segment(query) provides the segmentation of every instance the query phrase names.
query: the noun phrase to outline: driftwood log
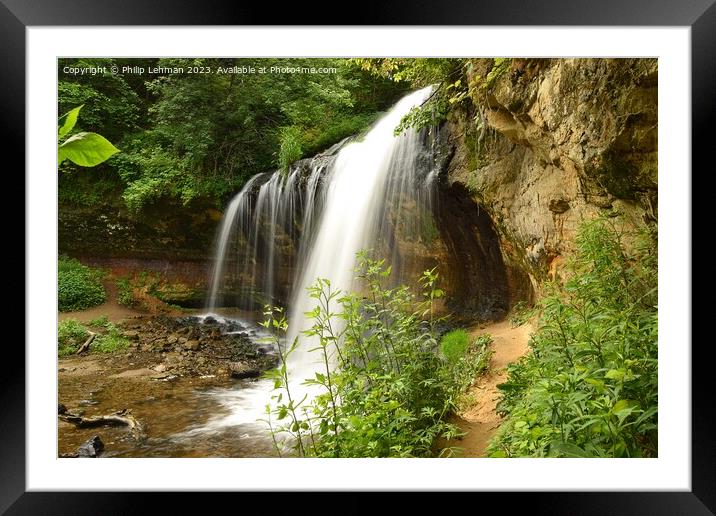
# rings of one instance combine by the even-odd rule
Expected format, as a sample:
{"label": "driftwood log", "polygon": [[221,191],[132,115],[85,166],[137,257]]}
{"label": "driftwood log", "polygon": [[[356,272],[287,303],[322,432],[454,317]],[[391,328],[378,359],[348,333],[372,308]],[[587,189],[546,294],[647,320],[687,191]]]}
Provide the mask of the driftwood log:
{"label": "driftwood log", "polygon": [[58,418],[63,421],[73,424],[79,428],[90,428],[102,426],[127,426],[132,436],[136,439],[141,439],[145,437],[144,431],[142,425],[133,417],[128,409],[124,409],[113,414],[88,417],[83,417],[69,412],[59,413]]}
{"label": "driftwood log", "polygon": [[76,354],[80,354],[87,350],[97,334],[93,332],[88,332],[90,333],[89,337],[86,340],[78,349],[76,353]]}

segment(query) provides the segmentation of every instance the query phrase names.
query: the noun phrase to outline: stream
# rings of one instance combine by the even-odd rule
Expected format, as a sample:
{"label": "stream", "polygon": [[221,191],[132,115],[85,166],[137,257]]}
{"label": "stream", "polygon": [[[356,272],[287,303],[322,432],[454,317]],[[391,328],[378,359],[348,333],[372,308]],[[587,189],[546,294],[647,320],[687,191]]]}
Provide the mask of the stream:
{"label": "stream", "polygon": [[[227,376],[210,374],[198,376],[163,375],[137,361],[134,352],[118,356],[97,354],[59,359],[59,401],[72,412],[88,416],[108,414],[127,408],[142,425],[146,434],[146,439],[135,440],[124,427],[78,428],[61,420],[58,425],[58,455],[70,454],[93,435],[99,435],[106,446],[102,457],[266,457],[275,456],[267,425],[256,420],[265,417],[258,408],[269,402],[273,384],[263,379],[234,379]],[[250,320],[245,312],[233,311],[231,316],[224,315],[223,323],[241,323],[258,342],[266,334],[264,329]],[[158,354],[153,362],[160,362],[162,355]]]}

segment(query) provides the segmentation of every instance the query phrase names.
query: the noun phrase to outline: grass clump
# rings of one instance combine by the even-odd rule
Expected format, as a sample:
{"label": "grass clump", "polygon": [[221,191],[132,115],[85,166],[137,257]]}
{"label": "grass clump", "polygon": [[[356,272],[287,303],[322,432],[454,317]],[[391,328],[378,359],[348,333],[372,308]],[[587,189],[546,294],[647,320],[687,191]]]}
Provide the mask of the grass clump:
{"label": "grass clump", "polygon": [[82,265],[79,261],[62,256],[58,260],[58,307],[61,312],[82,310],[102,304],[106,299],[106,293],[102,283],[104,275],[103,271]]}
{"label": "grass clump", "polygon": [[577,237],[578,253],[569,266],[572,276],[564,286],[553,285],[552,292],[538,303],[542,318],[531,341],[532,352],[508,367],[508,380],[500,386],[502,397],[497,409],[508,417],[492,441],[488,450],[493,457],[653,457],[657,456],[658,376],[657,271],[656,234],[645,231],[638,234],[622,231],[611,219],[598,219],[582,225]]}
{"label": "grass clump", "polygon": [[66,356],[74,354],[82,343],[89,337],[89,333],[86,327],[74,319],[67,319],[59,322],[58,327],[58,356]]}
{"label": "grass clump", "polygon": [[440,348],[443,355],[449,362],[454,363],[465,355],[468,349],[470,342],[470,337],[466,330],[462,329],[456,329],[445,334],[441,339]]}
{"label": "grass clump", "polygon": [[58,356],[68,356],[76,353],[78,348],[86,341],[92,331],[97,334],[89,346],[90,351],[105,353],[109,353],[129,348],[130,341],[124,336],[119,328],[108,320],[106,315],[89,322],[85,325],[74,319],[69,319],[62,321],[58,324]]}
{"label": "grass clump", "polygon": [[107,323],[104,327],[105,333],[97,335],[89,347],[94,351],[105,353],[111,353],[129,348],[130,342],[115,325],[111,323]]}

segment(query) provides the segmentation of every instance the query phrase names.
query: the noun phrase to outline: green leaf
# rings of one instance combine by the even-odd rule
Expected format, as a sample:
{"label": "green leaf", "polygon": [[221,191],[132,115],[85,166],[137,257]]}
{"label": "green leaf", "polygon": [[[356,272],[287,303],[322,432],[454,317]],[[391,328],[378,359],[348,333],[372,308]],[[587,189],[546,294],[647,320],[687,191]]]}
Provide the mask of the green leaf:
{"label": "green leaf", "polygon": [[559,441],[551,442],[549,456],[563,456],[569,458],[580,458],[591,457],[590,454],[575,444]]}
{"label": "green leaf", "polygon": [[66,118],[63,124],[58,130],[58,137],[60,139],[66,135],[73,129],[76,124],[80,111],[84,104],[83,104],[71,110],[59,119]]}
{"label": "green leaf", "polygon": [[58,166],[64,162],[67,158],[67,156],[61,146],[59,146],[58,149]]}
{"label": "green leaf", "polygon": [[622,400],[617,401],[612,408],[612,413],[618,418],[620,423],[633,412],[639,408],[639,404],[634,400],[620,399]]}
{"label": "green leaf", "polygon": [[72,136],[60,145],[59,144],[58,155],[62,159],[61,163],[65,158],[80,166],[87,167],[93,167],[105,161],[110,157],[120,151],[107,140],[99,134],[88,132],[81,132]]}
{"label": "green leaf", "polygon": [[610,369],[605,375],[605,377],[609,379],[619,380],[623,379],[626,373],[627,372],[623,369]]}

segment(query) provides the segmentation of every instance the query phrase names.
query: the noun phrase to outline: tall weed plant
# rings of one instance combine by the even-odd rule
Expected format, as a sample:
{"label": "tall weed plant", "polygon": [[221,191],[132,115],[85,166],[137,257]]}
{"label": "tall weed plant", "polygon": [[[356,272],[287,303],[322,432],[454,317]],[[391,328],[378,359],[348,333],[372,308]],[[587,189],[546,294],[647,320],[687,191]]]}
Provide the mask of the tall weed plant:
{"label": "tall weed plant", "polygon": [[[371,260],[366,253],[358,253],[357,277],[365,286],[361,294],[337,291],[327,279],[319,279],[309,290],[316,303],[314,310],[307,314],[314,325],[287,346],[280,343],[280,336],[286,333],[287,323],[282,311],[271,308],[267,309],[265,326],[273,328],[275,341],[281,351],[282,366],[266,374],[274,380],[277,393],[266,409],[267,420],[279,455],[326,457],[417,457],[433,455],[436,437],[453,438],[459,434],[457,427],[444,421],[445,416],[454,409],[465,387],[463,379],[472,362],[454,356],[449,359],[441,354],[436,326],[439,321],[434,312],[434,302],[444,294],[437,286],[438,276],[435,270],[425,271],[420,279],[421,292],[418,296],[406,286],[386,288],[391,269],[381,261]],[[303,382],[319,393],[309,399],[306,395],[299,399],[291,388],[292,382],[287,365],[298,348],[300,339],[308,339],[324,367]]]}
{"label": "tall weed plant", "polygon": [[531,341],[532,352],[510,367],[507,381],[499,387],[503,393],[497,409],[508,417],[492,441],[488,451],[494,457],[657,457],[658,367],[657,247],[655,231],[627,232],[620,229],[614,219],[601,218],[582,224],[577,239],[578,253],[570,265],[571,278],[562,286],[553,285],[550,292],[538,305],[541,315],[539,326]]}

